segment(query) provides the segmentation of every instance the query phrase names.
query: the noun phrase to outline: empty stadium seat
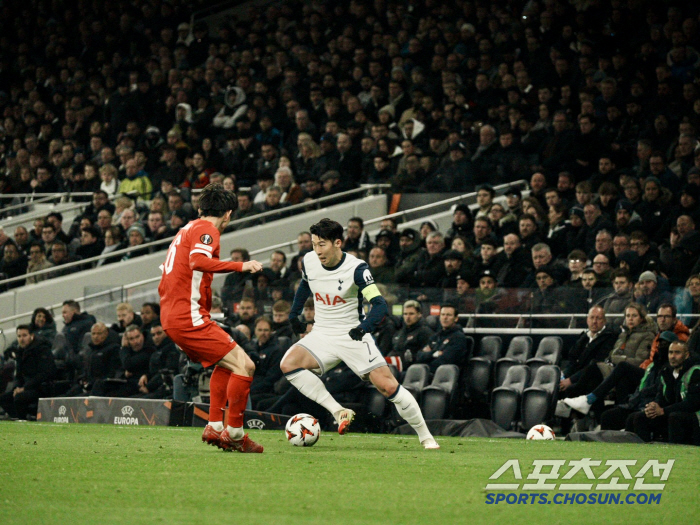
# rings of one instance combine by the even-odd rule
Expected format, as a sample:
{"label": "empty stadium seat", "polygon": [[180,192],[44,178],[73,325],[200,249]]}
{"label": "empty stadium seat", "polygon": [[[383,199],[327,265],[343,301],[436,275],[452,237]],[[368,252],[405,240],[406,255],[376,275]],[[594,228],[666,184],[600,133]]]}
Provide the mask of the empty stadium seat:
{"label": "empty stadium seat", "polygon": [[520,413],[520,403],[522,394],[528,383],[530,371],[525,364],[510,366],[507,371],[505,379],[502,386],[495,388],[492,393],[491,406],[491,420],[506,430],[511,430]]}
{"label": "empty stadium seat", "polygon": [[477,356],[470,359],[465,371],[464,388],[465,398],[475,401],[488,401],[495,362],[501,357],[502,341],[499,336],[487,336],[482,338],[479,347],[479,352]]}
{"label": "empty stadium seat", "polygon": [[57,361],[57,366],[59,361],[63,361],[64,363],[68,356],[69,349],[66,337],[62,332],[58,332],[54,338],[51,350],[55,360]]}
{"label": "empty stadium seat", "polygon": [[290,338],[286,336],[278,336],[277,339],[278,344],[279,348],[283,351],[286,351],[291,346],[292,342]]}
{"label": "empty stadium seat", "polygon": [[548,336],[541,339],[534,357],[527,360],[526,363],[531,369],[531,376],[535,378],[538,368],[545,365],[559,365],[561,358],[563,343],[562,338],[557,336]]}
{"label": "empty stadium seat", "polygon": [[558,366],[550,365],[543,365],[538,368],[531,386],[524,390],[522,398],[522,426],[525,431],[535,425],[546,422],[552,417],[556,402],[561,371]]}
{"label": "empty stadium seat", "polygon": [[457,365],[445,364],[437,368],[432,381],[430,385],[423,388],[421,395],[421,408],[425,419],[443,419],[449,416],[452,409],[458,385],[459,373],[459,368]]}
{"label": "empty stadium seat", "polygon": [[430,377],[430,370],[428,364],[413,364],[407,370],[403,381],[402,386],[410,392],[419,403],[422,389],[428,384]]}
{"label": "empty stadium seat", "polygon": [[377,432],[383,432],[389,404],[384,396],[374,387],[374,386],[370,386],[366,388],[365,403],[365,407],[368,417],[368,421],[367,423],[370,431]]}
{"label": "empty stadium seat", "polygon": [[508,369],[512,366],[525,363],[530,358],[533,344],[532,338],[528,336],[516,336],[511,341],[505,356],[496,362],[495,371],[495,385],[500,387],[505,379]]}
{"label": "empty stadium seat", "polygon": [[439,316],[431,315],[427,315],[429,316],[425,317],[425,322],[428,327],[435,332],[439,331],[440,327],[439,318]]}
{"label": "empty stadium seat", "polygon": [[83,337],[80,343],[79,350],[79,354],[84,357],[87,353],[89,346],[88,346],[92,341],[91,334],[90,332],[86,332],[83,336]]}

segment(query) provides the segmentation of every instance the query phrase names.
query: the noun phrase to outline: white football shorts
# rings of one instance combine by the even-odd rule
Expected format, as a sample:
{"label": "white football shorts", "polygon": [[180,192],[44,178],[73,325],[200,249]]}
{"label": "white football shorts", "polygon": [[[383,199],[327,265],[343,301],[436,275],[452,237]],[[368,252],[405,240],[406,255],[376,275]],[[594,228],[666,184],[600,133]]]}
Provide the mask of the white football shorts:
{"label": "white football shorts", "polygon": [[361,341],[355,341],[347,334],[333,334],[325,333],[314,328],[310,333],[296,343],[306,349],[319,362],[321,375],[335,367],[343,360],[353,372],[359,376],[366,374],[375,369],[387,365],[371,334],[366,334]]}

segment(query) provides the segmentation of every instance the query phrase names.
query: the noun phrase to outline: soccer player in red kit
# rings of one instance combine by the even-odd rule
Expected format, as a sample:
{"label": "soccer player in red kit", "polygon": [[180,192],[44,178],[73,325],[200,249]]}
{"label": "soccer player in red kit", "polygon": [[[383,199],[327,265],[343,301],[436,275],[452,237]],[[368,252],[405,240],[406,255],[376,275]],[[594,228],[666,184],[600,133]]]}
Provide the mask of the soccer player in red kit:
{"label": "soccer player in red kit", "polygon": [[[201,193],[199,203],[199,218],[183,227],[172,242],[168,250],[158,291],[161,299],[161,323],[168,336],[194,361],[206,367],[216,364],[210,382],[210,402],[209,421],[202,436],[202,441],[225,450],[233,450],[246,453],[262,453],[263,447],[251,440],[243,430],[243,415],[247,402],[255,366],[243,349],[237,345],[229,335],[209,318],[212,299],[211,288],[213,273],[240,272],[259,272],[263,267],[258,261],[226,262],[219,260],[220,236],[237,207],[235,193],[225,190],[221,184],[208,184]],[[228,419],[226,428],[223,423],[223,410],[228,400]]]}

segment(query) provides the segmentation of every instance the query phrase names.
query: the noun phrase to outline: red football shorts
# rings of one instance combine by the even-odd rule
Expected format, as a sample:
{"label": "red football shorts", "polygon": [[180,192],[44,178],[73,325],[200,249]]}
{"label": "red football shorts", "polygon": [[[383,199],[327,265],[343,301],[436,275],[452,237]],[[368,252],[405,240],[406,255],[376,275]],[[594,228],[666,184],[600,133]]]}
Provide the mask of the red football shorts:
{"label": "red football shorts", "polygon": [[214,321],[209,321],[202,325],[185,329],[171,328],[165,330],[170,339],[178,345],[192,361],[200,363],[206,368],[218,362],[236,346],[236,344],[232,337],[221,328]]}

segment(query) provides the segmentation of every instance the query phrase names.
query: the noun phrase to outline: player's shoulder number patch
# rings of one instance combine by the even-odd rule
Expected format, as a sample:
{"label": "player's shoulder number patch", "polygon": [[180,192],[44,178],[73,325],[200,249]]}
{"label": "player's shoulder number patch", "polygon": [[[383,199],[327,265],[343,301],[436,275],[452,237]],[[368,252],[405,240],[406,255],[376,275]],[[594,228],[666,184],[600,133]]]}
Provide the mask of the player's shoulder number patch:
{"label": "player's shoulder number patch", "polygon": [[207,234],[203,234],[200,238],[200,240],[203,244],[208,245],[212,244],[213,243],[213,239],[211,235]]}

